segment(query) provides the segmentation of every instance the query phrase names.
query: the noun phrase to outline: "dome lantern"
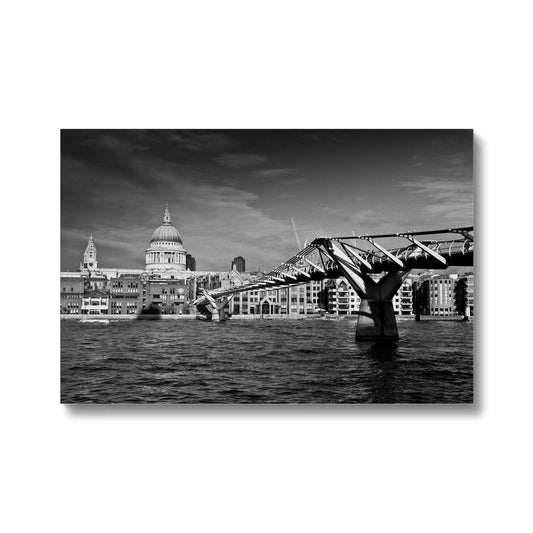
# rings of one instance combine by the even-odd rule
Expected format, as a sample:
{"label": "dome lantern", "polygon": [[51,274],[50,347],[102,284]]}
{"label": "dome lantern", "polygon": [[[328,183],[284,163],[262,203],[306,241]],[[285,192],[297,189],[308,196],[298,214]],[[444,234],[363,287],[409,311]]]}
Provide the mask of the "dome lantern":
{"label": "dome lantern", "polygon": [[168,204],[167,202],[165,209],[165,211],[163,217],[163,225],[170,225],[171,223],[171,218],[170,213],[168,208]]}

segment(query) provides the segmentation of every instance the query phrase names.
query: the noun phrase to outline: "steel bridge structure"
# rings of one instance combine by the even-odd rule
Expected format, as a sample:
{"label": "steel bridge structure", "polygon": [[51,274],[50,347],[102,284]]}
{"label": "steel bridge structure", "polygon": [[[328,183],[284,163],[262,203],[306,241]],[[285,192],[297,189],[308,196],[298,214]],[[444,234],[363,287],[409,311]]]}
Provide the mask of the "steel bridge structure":
{"label": "steel bridge structure", "polygon": [[473,266],[474,242],[474,227],[470,226],[427,231],[408,231],[399,233],[332,237],[318,237],[296,254],[272,270],[251,283],[206,291],[194,302],[200,314],[209,319],[225,320],[226,308],[231,298],[238,292],[261,289],[268,290],[290,287],[316,280],[330,278],[345,277],[354,289],[361,300],[356,329],[356,340],[398,340],[398,332],[392,299],[412,269],[445,269],[451,266]]}

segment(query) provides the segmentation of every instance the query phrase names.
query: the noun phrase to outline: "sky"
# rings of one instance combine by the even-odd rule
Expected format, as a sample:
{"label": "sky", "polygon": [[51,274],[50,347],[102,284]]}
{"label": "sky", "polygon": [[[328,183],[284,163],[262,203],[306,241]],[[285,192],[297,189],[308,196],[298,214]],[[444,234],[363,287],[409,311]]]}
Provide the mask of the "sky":
{"label": "sky", "polygon": [[173,223],[180,231],[186,250],[196,258],[198,270],[229,270],[233,258],[240,255],[246,259],[247,270],[270,270],[296,253],[299,249],[292,224],[293,218],[301,245],[317,236],[383,233],[473,225],[473,130],[61,130],[61,270],[77,270],[90,234],[94,237],[100,267],[142,268],[152,232],[162,223],[164,207],[168,203]]}

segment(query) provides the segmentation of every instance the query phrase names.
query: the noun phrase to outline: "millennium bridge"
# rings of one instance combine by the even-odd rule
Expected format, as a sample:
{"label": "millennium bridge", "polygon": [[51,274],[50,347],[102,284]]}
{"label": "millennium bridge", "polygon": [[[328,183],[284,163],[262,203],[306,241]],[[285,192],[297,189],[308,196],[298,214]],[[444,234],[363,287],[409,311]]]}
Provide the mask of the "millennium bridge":
{"label": "millennium bridge", "polygon": [[400,233],[331,237],[318,237],[289,259],[251,283],[208,291],[204,290],[203,295],[194,302],[199,312],[207,319],[224,320],[227,315],[227,306],[231,298],[238,292],[260,289],[268,290],[291,287],[311,281],[344,276],[352,286],[361,300],[356,329],[356,340],[394,340],[399,339],[392,299],[412,269],[445,269],[451,266],[473,266],[474,239],[472,226],[427,231],[409,231]]}

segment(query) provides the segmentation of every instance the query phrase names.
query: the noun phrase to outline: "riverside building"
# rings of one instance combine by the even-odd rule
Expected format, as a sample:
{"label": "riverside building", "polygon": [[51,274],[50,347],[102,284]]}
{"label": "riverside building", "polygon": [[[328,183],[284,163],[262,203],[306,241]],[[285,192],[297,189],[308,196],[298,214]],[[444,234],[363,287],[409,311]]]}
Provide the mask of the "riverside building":
{"label": "riverside building", "polygon": [[84,282],[83,278],[79,277],[66,276],[62,276],[60,282],[60,306],[62,314],[81,314],[81,308],[82,298],[85,291]]}
{"label": "riverside building", "polygon": [[413,282],[411,278],[407,278],[402,284],[399,290],[394,296],[392,300],[393,304],[394,314],[401,316],[413,316]]}
{"label": "riverside building", "polygon": [[458,274],[451,274],[449,275],[431,275],[425,280],[423,276],[420,281],[416,283],[414,295],[418,312],[423,315],[436,316],[454,316],[459,314],[457,309],[456,302],[455,286],[458,278]]}
{"label": "riverside building", "polygon": [[81,310],[81,314],[98,315],[107,315],[109,311],[109,291],[98,290],[90,290],[85,292],[82,298]]}
{"label": "riverside building", "polygon": [[467,316],[474,316],[474,274],[470,271],[458,279],[455,285],[455,297],[457,309],[460,314]]}

